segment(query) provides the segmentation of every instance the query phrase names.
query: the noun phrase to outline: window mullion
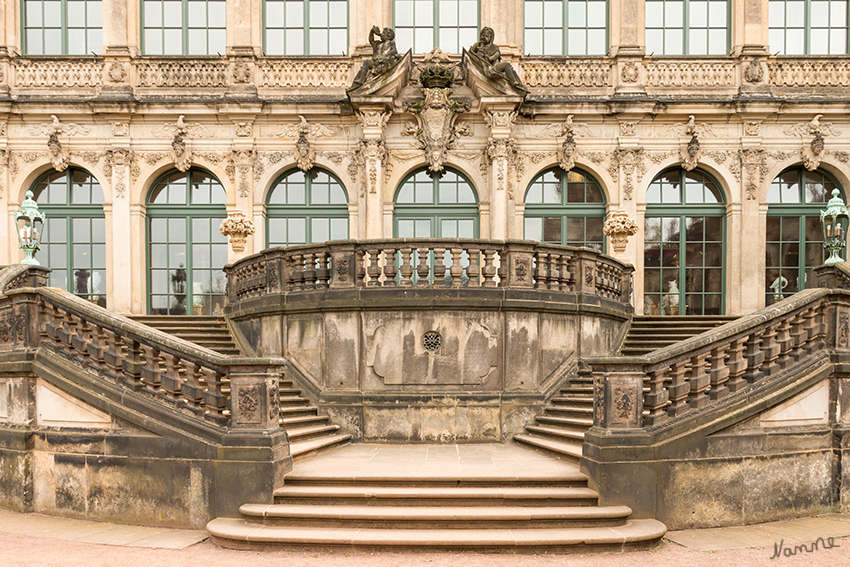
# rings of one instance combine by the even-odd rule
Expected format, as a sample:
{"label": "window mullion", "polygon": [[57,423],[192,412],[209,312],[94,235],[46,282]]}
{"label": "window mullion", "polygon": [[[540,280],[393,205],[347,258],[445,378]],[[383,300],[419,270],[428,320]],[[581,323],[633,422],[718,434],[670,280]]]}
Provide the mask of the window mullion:
{"label": "window mullion", "polygon": [[[188,55],[188,0],[182,0],[181,12],[182,14],[182,47],[183,55]],[[165,50],[165,21],[164,6],[163,8],[163,23],[162,21],[163,29],[163,53]]]}
{"label": "window mullion", "polygon": [[[433,30],[433,45],[438,47],[439,43],[439,0],[433,0],[433,23],[434,21]],[[414,33],[414,46],[415,44],[415,31]],[[458,26],[460,23],[458,20]]]}
{"label": "window mullion", "polygon": [[[310,31],[309,27],[310,15],[309,13],[310,9],[310,4],[309,0],[303,0],[303,6],[304,4],[303,13],[303,54],[306,55],[311,54],[309,47],[309,41]],[[308,240],[309,243],[312,240]]]}
{"label": "window mullion", "polygon": [[[689,48],[689,0],[683,0],[683,20],[682,24],[683,28],[683,48],[682,53],[685,55],[690,55]],[[709,24],[706,20],[707,34]],[[706,52],[708,49],[706,45]]]}

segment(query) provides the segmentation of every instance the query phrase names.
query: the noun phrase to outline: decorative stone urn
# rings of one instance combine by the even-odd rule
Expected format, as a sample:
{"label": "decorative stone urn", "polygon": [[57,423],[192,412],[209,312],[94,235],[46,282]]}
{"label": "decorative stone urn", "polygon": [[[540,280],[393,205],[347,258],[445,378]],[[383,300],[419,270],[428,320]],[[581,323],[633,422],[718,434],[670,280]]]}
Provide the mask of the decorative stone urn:
{"label": "decorative stone urn", "polygon": [[603,226],[603,233],[610,238],[616,257],[624,254],[629,237],[637,233],[638,229],[637,223],[632,219],[622,209],[609,214]]}
{"label": "decorative stone urn", "polygon": [[228,218],[222,221],[220,225],[220,233],[229,237],[230,245],[235,253],[242,253],[245,249],[248,236],[255,233],[255,228],[252,220],[248,219],[242,211],[238,210],[228,213]]}

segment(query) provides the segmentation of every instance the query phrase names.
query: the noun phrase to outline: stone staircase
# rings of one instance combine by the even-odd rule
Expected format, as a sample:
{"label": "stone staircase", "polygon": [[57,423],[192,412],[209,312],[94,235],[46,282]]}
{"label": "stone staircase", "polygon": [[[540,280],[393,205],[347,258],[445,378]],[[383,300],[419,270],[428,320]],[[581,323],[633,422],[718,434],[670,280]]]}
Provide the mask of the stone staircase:
{"label": "stone staircase", "polygon": [[[352,436],[339,432],[340,426],[330,424],[328,415],[319,415],[319,409],[294,386],[292,380],[282,380],[279,384],[281,423],[286,429],[290,440],[290,451],[293,458],[301,458],[325,449],[339,446],[348,442]],[[238,356],[242,354],[234,342],[224,318],[207,316],[132,316],[133,320],[228,356]]]}
{"label": "stone staircase", "polygon": [[[536,418],[534,424],[525,427],[526,433],[515,435],[514,440],[520,443],[555,453],[560,457],[579,463],[581,458],[585,432],[593,425],[593,379],[589,369],[580,369],[576,375],[570,378],[568,386],[560,390],[559,394],[551,399],[541,415]],[[706,316],[683,316],[679,317],[635,316],[620,352],[620,356],[639,356],[697,335],[736,319],[736,317]]]}
{"label": "stone staircase", "polygon": [[[631,509],[624,506],[598,506],[598,493],[587,487],[587,478],[575,466],[513,445],[496,447],[495,451],[531,452],[532,458],[512,457],[513,466],[499,467],[500,460],[491,458],[485,452],[495,447],[463,446],[456,455],[447,454],[445,465],[430,464],[418,453],[429,446],[384,446],[377,450],[391,453],[389,462],[364,469],[359,466],[357,454],[365,445],[353,445],[302,463],[314,466],[303,469],[300,463],[285,478],[285,485],[275,491],[274,504],[245,504],[240,508],[241,518],[217,518],[206,526],[216,544],[243,549],[307,547],[357,547],[403,549],[468,549],[478,551],[613,551],[648,548],[658,543],[667,529],[657,520],[630,520]],[[464,452],[481,461],[481,467],[464,465]]]}
{"label": "stone staircase", "polygon": [[736,319],[736,316],[635,316],[620,351],[620,356],[639,356],[676,343],[707,331]]}
{"label": "stone staircase", "polygon": [[220,353],[227,356],[240,356],[241,352],[234,341],[223,317],[211,316],[131,316],[133,320],[142,324],[153,327],[161,331]]}

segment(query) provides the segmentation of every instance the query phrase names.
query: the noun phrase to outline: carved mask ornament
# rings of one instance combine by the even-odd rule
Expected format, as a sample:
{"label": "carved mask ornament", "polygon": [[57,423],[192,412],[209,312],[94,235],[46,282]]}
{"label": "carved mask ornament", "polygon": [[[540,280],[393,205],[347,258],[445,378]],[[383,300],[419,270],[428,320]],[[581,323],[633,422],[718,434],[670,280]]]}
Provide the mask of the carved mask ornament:
{"label": "carved mask ornament", "polygon": [[425,97],[424,101],[415,101],[407,105],[407,110],[416,115],[419,128],[413,132],[419,140],[424,150],[430,171],[443,171],[447,153],[458,136],[469,131],[464,125],[455,126],[459,114],[468,110],[470,104],[466,101],[451,99],[452,89],[447,87],[428,88],[424,87],[421,90]]}

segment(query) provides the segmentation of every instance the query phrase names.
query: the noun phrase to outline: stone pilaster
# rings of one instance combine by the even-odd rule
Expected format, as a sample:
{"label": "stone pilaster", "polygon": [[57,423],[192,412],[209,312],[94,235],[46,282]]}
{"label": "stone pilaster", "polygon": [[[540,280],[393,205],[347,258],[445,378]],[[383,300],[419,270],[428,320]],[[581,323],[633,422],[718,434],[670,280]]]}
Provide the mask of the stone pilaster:
{"label": "stone pilaster", "polygon": [[[253,211],[253,203],[252,199],[254,180],[254,162],[256,155],[253,145],[253,138],[235,138],[232,145],[231,158],[234,169],[235,196],[233,206],[228,206],[228,213],[230,214],[236,211],[247,212]],[[253,232],[246,236],[244,251],[249,252],[237,251],[232,245],[228,249],[228,262],[233,262],[247,254],[258,252],[264,248],[264,242],[256,240]]]}
{"label": "stone pilaster", "polygon": [[262,54],[262,8],[260,0],[227,0],[227,49],[228,55],[242,55],[253,56]]}
{"label": "stone pilaster", "polygon": [[[107,260],[110,264],[107,274],[107,286],[112,289],[109,293],[111,303],[108,308],[122,314],[132,313],[133,280],[125,276],[133,272],[133,258],[132,249],[134,238],[130,204],[131,194],[131,160],[130,139],[123,129],[114,130],[105,159],[105,169],[111,185],[111,214],[106,214],[106,221],[111,227],[107,229],[110,235],[107,239]],[[145,227],[141,225],[141,234],[145,235]]]}
{"label": "stone pilaster", "polygon": [[129,24],[128,0],[103,0],[102,4],[103,14],[103,52],[104,59],[102,87],[99,99],[131,99],[132,91],[130,74],[131,70],[130,66],[132,53],[130,36],[128,32],[131,28]]}
{"label": "stone pilaster", "polygon": [[768,2],[761,0],[737,0],[732,3],[732,20],[736,25],[732,25],[733,41],[733,53],[743,55],[768,55]]}
{"label": "stone pilaster", "polygon": [[611,25],[610,30],[611,54],[618,56],[624,55],[639,56],[644,55],[645,41],[645,0],[619,0],[611,3]]}
{"label": "stone pilaster", "polygon": [[[384,226],[385,174],[387,151],[384,136],[384,130],[392,112],[379,105],[365,105],[357,108],[357,115],[362,129],[363,135],[358,144],[357,152],[360,169],[357,175],[360,179],[361,195],[366,207],[366,218],[365,235],[366,239],[392,237],[392,230],[387,234]],[[390,202],[393,196],[389,196]]]}
{"label": "stone pilaster", "polygon": [[490,128],[490,136],[485,150],[489,165],[488,176],[489,180],[490,206],[490,226],[489,237],[493,239],[508,239],[507,223],[508,211],[508,202],[513,197],[509,194],[513,191],[511,165],[515,152],[514,142],[511,138],[513,125],[516,115],[516,104],[512,102],[488,104],[484,112]]}

